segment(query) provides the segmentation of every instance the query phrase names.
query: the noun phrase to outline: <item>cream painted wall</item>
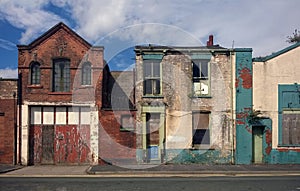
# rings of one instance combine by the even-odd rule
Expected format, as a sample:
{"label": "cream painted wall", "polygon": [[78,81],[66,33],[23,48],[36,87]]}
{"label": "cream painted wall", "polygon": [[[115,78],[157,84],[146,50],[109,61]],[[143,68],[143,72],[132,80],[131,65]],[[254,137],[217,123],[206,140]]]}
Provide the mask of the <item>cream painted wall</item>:
{"label": "cream painted wall", "polygon": [[254,109],[262,111],[263,115],[272,119],[272,126],[273,130],[272,139],[273,140],[272,145],[273,148],[277,148],[278,142],[278,84],[289,84],[300,83],[300,66],[299,68],[300,60],[300,46],[287,52],[269,60],[265,62],[253,62],[253,99]]}

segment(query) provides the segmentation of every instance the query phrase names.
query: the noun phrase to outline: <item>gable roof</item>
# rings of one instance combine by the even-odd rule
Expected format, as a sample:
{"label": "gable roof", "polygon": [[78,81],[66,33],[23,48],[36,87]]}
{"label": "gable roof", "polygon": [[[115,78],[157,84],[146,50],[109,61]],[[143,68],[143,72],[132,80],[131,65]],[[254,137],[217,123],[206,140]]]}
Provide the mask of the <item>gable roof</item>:
{"label": "gable roof", "polygon": [[30,43],[31,44],[25,45],[18,45],[16,46],[20,49],[30,49],[40,44],[45,40],[51,36],[55,33],[62,28],[68,32],[68,33],[72,35],[83,44],[88,47],[91,47],[91,44],[84,39],[79,35],[71,29],[65,24],[62,22],[60,22],[54,26],[47,31],[39,37]]}
{"label": "gable roof", "polygon": [[300,46],[300,42],[296,42],[298,43],[292,45],[277,52],[273,53],[270,55],[263,57],[261,57],[253,58],[254,63],[255,62],[264,62],[274,58],[291,50],[296,48]]}

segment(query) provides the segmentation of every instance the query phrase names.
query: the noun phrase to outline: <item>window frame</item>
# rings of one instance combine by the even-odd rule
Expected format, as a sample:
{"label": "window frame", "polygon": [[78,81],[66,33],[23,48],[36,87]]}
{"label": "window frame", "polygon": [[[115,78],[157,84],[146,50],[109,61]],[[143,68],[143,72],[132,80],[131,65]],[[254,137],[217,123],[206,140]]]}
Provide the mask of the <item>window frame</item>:
{"label": "window frame", "polygon": [[30,85],[40,85],[41,83],[41,76],[40,63],[36,61],[35,61],[31,63],[30,66]]}
{"label": "window frame", "polygon": [[[71,63],[70,59],[66,58],[55,58],[57,59],[53,59],[52,76],[52,92],[70,92],[71,86],[71,69],[70,67]],[[58,69],[59,71],[60,77],[58,76],[57,78],[56,73],[56,67],[61,67],[63,63],[64,66],[62,70],[62,68]],[[59,83],[58,87],[55,86]],[[55,80],[59,80],[58,82]]]}
{"label": "window frame", "polygon": [[[280,142],[280,146],[294,146],[292,147],[296,146],[299,147],[300,145],[300,140],[298,140],[298,143],[293,143],[287,142],[289,143],[283,142],[285,141],[284,136],[287,136],[285,135],[284,124],[284,114],[293,114],[297,115],[296,114],[300,115],[300,109],[289,109],[285,108],[284,110],[283,108],[282,114],[280,122],[281,121],[280,127],[281,131],[280,130],[280,135],[279,135],[281,140]],[[297,134],[293,130],[291,135],[289,132],[288,137],[289,141],[291,141],[291,136],[295,135],[293,133]],[[295,129],[296,132],[299,131],[300,131],[299,129],[300,127],[298,127],[296,131]],[[291,127],[288,127],[288,130],[290,131],[290,128],[293,128]],[[300,119],[299,122],[300,124]]]}
{"label": "window frame", "polygon": [[284,113],[299,112],[300,114],[300,85],[296,83],[294,84],[278,84],[278,133],[277,138],[278,142],[277,146],[280,148],[281,147],[299,147],[300,145],[300,144],[284,144],[283,141],[284,132],[283,125],[283,117]]}
{"label": "window frame", "polygon": [[[120,131],[134,131],[135,127],[134,120],[134,116],[131,114],[122,114],[120,117]],[[124,126],[123,123],[123,119],[128,117],[130,118],[134,121],[133,122],[131,125],[133,126]]]}
{"label": "window frame", "polygon": [[[155,59],[150,59],[148,60],[144,60],[143,63],[143,95],[146,96],[161,96],[162,94],[162,82],[161,77],[162,79],[162,73],[161,60]],[[150,72],[146,70],[146,65],[150,65],[150,69],[151,69],[150,73],[151,74],[146,76],[147,73],[145,72]],[[150,94],[147,90],[147,85],[150,85],[151,87],[151,92]],[[157,64],[159,69],[158,73],[156,72],[154,66],[156,64]],[[150,82],[150,84],[147,84],[147,82]]]}
{"label": "window frame", "polygon": [[[192,59],[192,72],[193,92],[193,96],[198,97],[210,97],[211,95],[211,73],[210,71],[211,63],[210,59],[200,59],[196,58],[198,59]],[[203,94],[201,90],[202,90],[201,84],[206,84],[207,86],[207,94]],[[202,76],[203,72],[202,73],[203,66],[205,63],[207,72],[206,70],[207,75],[206,76]],[[195,76],[195,66],[196,66],[198,70],[197,74],[199,75]],[[196,90],[196,83],[200,84],[199,85],[199,90]],[[195,93],[198,91],[200,91],[200,93]]]}
{"label": "window frame", "polygon": [[86,86],[90,86],[92,83],[92,64],[90,62],[86,62],[82,64],[81,71],[81,85]]}
{"label": "window frame", "polygon": [[[209,111],[193,111],[192,114],[192,148],[196,149],[200,149],[204,148],[206,149],[210,147],[211,143],[211,112]],[[208,123],[207,128],[199,128],[198,125],[200,123],[195,124],[194,114],[195,115],[199,114],[198,115],[204,114],[208,115]],[[196,135],[194,134],[198,131],[197,130],[201,131],[205,130],[205,132],[200,141],[200,143],[193,143],[195,142],[194,140]],[[202,143],[203,139],[207,138],[207,137],[204,136],[208,136],[208,141],[210,143]],[[197,125],[197,127],[194,126]],[[208,135],[206,134],[207,132],[208,134]],[[200,118],[198,121],[199,122]]]}

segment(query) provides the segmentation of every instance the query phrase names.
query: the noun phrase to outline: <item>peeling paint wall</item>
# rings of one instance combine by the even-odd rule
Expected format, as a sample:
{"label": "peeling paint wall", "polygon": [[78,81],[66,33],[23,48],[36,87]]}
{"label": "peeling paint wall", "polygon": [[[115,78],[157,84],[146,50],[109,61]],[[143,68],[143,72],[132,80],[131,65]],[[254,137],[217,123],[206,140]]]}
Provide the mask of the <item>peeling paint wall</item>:
{"label": "peeling paint wall", "polygon": [[[165,149],[165,161],[176,163],[231,163],[232,159],[233,142],[233,107],[233,91],[234,87],[233,78],[232,56],[229,51],[216,52],[212,55],[209,51],[205,53],[210,55],[210,96],[197,97],[193,96],[193,85],[192,80],[193,72],[190,54],[177,54],[168,53],[162,56],[161,65],[162,86],[161,95],[156,97],[148,97],[143,95],[143,55],[149,54],[156,55],[160,52],[153,47],[152,50],[146,50],[140,55],[136,55],[136,75],[137,83],[136,87],[137,121],[142,122],[142,108],[145,107],[165,106],[165,147],[160,149]],[[210,118],[210,145],[199,146],[201,148],[193,148],[192,142],[193,136],[193,123],[192,112],[209,112]],[[137,136],[137,148],[142,149],[142,142],[143,138],[142,131]],[[196,51],[192,54],[204,54]],[[137,131],[143,125],[137,125]]]}
{"label": "peeling paint wall", "polygon": [[236,83],[236,114],[235,118],[236,118],[236,139],[235,160],[236,164],[251,164],[253,159],[252,154],[252,127],[250,123],[250,116],[252,112],[252,49],[235,49],[235,54],[236,61],[235,65],[236,69],[236,75],[235,73]]}
{"label": "peeling paint wall", "polygon": [[[102,102],[102,83],[104,63],[103,56],[103,47],[93,47],[87,42],[63,23],[59,23],[28,45],[18,45],[18,68],[20,80],[20,84],[19,88],[21,97],[20,104],[22,104],[20,113],[21,143],[21,151],[20,155],[22,164],[26,165],[30,163],[33,164],[44,162],[45,157],[49,157],[48,163],[56,163],[79,164],[83,163],[98,164],[98,151],[99,121],[98,108],[101,108]],[[62,92],[54,90],[53,61],[58,58],[68,59],[70,63],[69,73],[70,77],[69,81],[64,81],[65,85],[69,87]],[[31,79],[31,71],[30,67],[33,62],[38,62],[40,66],[39,84],[32,84]],[[91,64],[90,84],[82,84],[82,64],[87,62]],[[43,115],[41,119],[31,123],[32,114],[31,107],[37,107],[44,108]],[[54,131],[50,130],[51,140],[47,140],[52,145],[46,149],[44,142],[43,135],[46,131],[45,127],[49,125],[53,127]],[[71,112],[71,107],[83,109],[80,115],[75,112]],[[52,154],[44,155],[46,151],[53,152]],[[70,112],[65,109],[70,107]],[[35,117],[39,116],[38,111]],[[85,113],[84,109],[88,109]]]}

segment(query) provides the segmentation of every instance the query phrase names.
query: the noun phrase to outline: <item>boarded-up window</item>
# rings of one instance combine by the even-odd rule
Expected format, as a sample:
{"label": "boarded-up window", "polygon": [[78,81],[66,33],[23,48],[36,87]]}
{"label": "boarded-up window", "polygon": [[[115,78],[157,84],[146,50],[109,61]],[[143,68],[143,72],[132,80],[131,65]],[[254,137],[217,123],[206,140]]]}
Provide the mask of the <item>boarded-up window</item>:
{"label": "boarded-up window", "polygon": [[206,144],[210,144],[210,140],[209,121],[209,117],[210,113],[206,112],[193,112],[193,117],[192,115],[193,121],[193,145]]}
{"label": "boarded-up window", "polygon": [[147,145],[158,145],[159,143],[159,137],[160,119],[160,113],[147,113],[146,116],[146,120],[147,136],[146,135],[147,141]]}
{"label": "boarded-up window", "polygon": [[72,107],[68,108],[68,124],[75,125],[79,124],[79,107]]}
{"label": "boarded-up window", "polygon": [[66,107],[56,107],[56,115],[55,122],[56,120],[55,124],[59,124],[64,125],[66,124],[66,116],[67,112],[66,111]]}
{"label": "boarded-up window", "polygon": [[81,112],[80,123],[83,124],[90,124],[90,108],[88,107],[83,107],[81,108]]}
{"label": "boarded-up window", "polygon": [[41,107],[31,107],[31,114],[30,112],[31,118],[30,123],[33,124],[37,125],[42,123],[42,112]]}
{"label": "boarded-up window", "polygon": [[132,115],[122,115],[121,118],[121,129],[124,130],[133,130],[134,128],[134,119]]}
{"label": "boarded-up window", "polygon": [[53,125],[54,123],[54,107],[43,107],[43,124]]}
{"label": "boarded-up window", "polygon": [[300,111],[284,111],[282,117],[282,144],[285,145],[300,145]]}

